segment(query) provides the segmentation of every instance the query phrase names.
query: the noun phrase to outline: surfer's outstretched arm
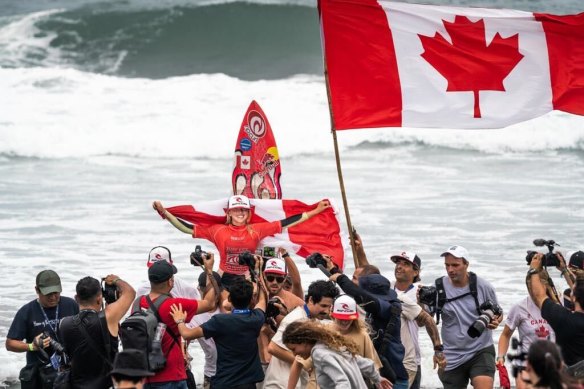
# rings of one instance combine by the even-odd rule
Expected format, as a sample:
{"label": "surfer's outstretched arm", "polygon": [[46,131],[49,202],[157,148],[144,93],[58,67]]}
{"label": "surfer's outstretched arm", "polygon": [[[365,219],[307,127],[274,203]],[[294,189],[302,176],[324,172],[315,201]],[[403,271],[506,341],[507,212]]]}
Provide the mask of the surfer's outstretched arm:
{"label": "surfer's outstretched arm", "polygon": [[182,232],[191,235],[193,234],[193,225],[180,220],[166,210],[162,205],[160,201],[153,202],[153,207],[158,213],[162,218],[167,220],[176,228]]}
{"label": "surfer's outstretched arm", "polygon": [[309,219],[314,216],[318,215],[326,209],[331,207],[331,203],[327,200],[323,200],[318,203],[317,207],[310,211],[300,214],[294,215],[282,220],[281,221],[282,228],[289,228],[293,226],[301,223]]}

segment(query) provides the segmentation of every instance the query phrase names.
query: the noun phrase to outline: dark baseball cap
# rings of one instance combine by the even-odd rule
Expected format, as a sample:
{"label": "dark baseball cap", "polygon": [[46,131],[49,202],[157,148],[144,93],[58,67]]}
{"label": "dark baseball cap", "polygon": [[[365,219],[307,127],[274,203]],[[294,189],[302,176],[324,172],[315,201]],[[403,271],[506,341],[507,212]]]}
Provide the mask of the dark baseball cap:
{"label": "dark baseball cap", "polygon": [[110,373],[111,376],[116,374],[134,378],[140,378],[154,375],[154,373],[148,370],[148,364],[145,353],[141,350],[128,348],[121,351],[116,355],[113,366],[113,369]]}
{"label": "dark baseball cap", "polygon": [[389,280],[383,276],[379,274],[370,274],[372,275],[363,276],[359,278],[359,286],[367,292],[372,295],[376,297],[381,299],[386,300],[391,298],[391,284]]}
{"label": "dark baseball cap", "polygon": [[44,270],[37,274],[36,281],[36,285],[42,295],[46,295],[57,292],[61,294],[62,290],[61,282],[60,278],[56,272],[52,270]]}
{"label": "dark baseball cap", "polygon": [[153,264],[148,270],[148,275],[149,281],[156,284],[164,282],[168,280],[173,277],[173,275],[177,273],[177,268],[173,265],[172,265],[165,261],[158,261]]}
{"label": "dark baseball cap", "polygon": [[569,259],[569,266],[577,268],[577,269],[584,270],[584,252],[582,251],[578,251],[571,254],[571,255]]}

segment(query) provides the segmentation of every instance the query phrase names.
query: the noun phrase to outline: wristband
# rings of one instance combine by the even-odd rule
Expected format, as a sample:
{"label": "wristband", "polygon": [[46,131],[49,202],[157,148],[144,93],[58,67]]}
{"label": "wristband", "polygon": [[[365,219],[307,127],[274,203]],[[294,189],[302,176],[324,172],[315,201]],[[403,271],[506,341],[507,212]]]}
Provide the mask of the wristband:
{"label": "wristband", "polygon": [[282,257],[290,257],[290,256],[287,252],[283,254]]}
{"label": "wristband", "polygon": [[341,273],[340,269],[336,266],[334,267],[328,271],[332,275],[339,273]]}
{"label": "wristband", "polygon": [[505,356],[497,356],[496,360],[502,359],[504,363],[505,361]]}
{"label": "wristband", "polygon": [[527,273],[527,275],[531,276],[531,275],[539,273],[539,269],[533,268],[530,267]]}
{"label": "wristband", "polygon": [[439,345],[434,347],[434,351],[438,353],[439,351],[440,353],[444,351],[444,347],[443,345]]}
{"label": "wristband", "polygon": [[569,269],[566,267],[561,270],[561,275],[563,276],[564,274],[569,272]]}
{"label": "wristband", "polygon": [[34,352],[34,348],[33,343],[29,343],[28,346],[28,350],[32,352],[33,350]]}
{"label": "wristband", "polygon": [[116,285],[119,280],[121,280],[121,278],[116,278],[116,279],[112,281],[112,285],[116,286],[118,285]]}
{"label": "wristband", "polygon": [[184,325],[185,321],[184,319],[180,319],[178,320],[177,320],[174,322],[178,325],[182,323],[183,323]]}

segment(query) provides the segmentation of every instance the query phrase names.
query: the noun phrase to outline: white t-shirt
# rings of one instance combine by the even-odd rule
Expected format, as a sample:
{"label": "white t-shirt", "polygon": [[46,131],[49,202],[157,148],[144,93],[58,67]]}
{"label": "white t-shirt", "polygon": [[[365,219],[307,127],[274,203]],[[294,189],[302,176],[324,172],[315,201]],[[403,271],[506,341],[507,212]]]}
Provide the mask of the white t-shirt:
{"label": "white t-shirt", "polygon": [[[290,373],[290,364],[277,358],[273,355],[267,368],[263,385],[263,389],[287,389],[288,379]],[[308,316],[304,307],[305,306],[299,306],[286,315],[281,322],[276,333],[271,340],[272,342],[286,350],[290,350],[282,343],[282,336],[285,329],[290,323],[300,320],[307,320]],[[303,370],[297,385],[297,389],[303,388],[306,386],[308,379],[307,373]]]}
{"label": "white t-shirt", "polygon": [[415,320],[420,314],[423,309],[416,303],[417,299],[417,289],[418,283],[416,283],[404,292],[394,288],[402,305],[401,324],[400,337],[405,349],[405,354],[403,362],[405,369],[412,371],[416,371],[421,362],[421,359],[418,338],[418,326]]}
{"label": "white t-shirt", "polygon": [[[216,368],[217,352],[214,340],[212,338],[206,339],[202,337],[197,340],[204,352],[205,358],[204,375],[208,377],[214,376],[216,372]],[[200,294],[197,288],[185,281],[175,276],[173,289],[169,292],[173,297],[200,300],[201,298]],[[185,325],[190,328],[198,327],[210,319],[215,314],[219,312],[219,308],[214,312],[208,312],[195,315],[190,322]],[[148,282],[138,287],[136,295],[140,296],[149,294],[150,290],[150,283]]]}
{"label": "white t-shirt", "polygon": [[555,334],[553,330],[546,320],[542,318],[540,309],[535,304],[529,296],[527,296],[517,304],[513,305],[509,311],[505,324],[513,331],[518,329],[520,339],[522,343],[522,352],[527,352],[530,346],[535,340],[546,339],[555,342]]}

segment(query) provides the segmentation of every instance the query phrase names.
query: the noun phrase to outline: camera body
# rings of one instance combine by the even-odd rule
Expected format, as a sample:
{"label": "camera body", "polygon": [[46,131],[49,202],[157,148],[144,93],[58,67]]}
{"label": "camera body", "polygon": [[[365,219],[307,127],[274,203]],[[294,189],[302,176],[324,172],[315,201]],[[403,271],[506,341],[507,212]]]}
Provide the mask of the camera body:
{"label": "camera body", "polygon": [[267,303],[265,315],[267,320],[272,318],[276,318],[280,313],[280,309],[274,304],[281,304],[281,301],[277,298],[273,297],[275,298],[270,298]]}
{"label": "camera body", "polygon": [[475,321],[468,329],[467,334],[472,338],[476,338],[480,336],[488,326],[491,320],[496,316],[500,316],[503,312],[502,308],[496,303],[491,300],[487,300],[479,307],[481,314]]}
{"label": "camera body", "polygon": [[[554,240],[537,239],[533,241],[533,245],[540,247],[547,246],[548,252],[544,254],[544,258],[542,262],[542,266],[546,267],[550,266],[555,267],[560,265],[559,259],[557,254],[553,252],[556,245],[559,246]],[[530,265],[533,258],[537,253],[537,251],[533,251],[529,250],[531,251],[527,251],[526,260],[528,265]]]}
{"label": "camera body", "polygon": [[248,266],[251,270],[255,269],[256,261],[254,256],[251,252],[247,251],[244,251],[239,254],[239,258],[238,260],[240,265],[244,266]]}
{"label": "camera body", "polygon": [[113,285],[108,285],[105,281],[105,276],[102,280],[101,284],[102,288],[102,295],[106,303],[107,304],[111,304],[118,300],[118,296],[119,298],[117,286]]}
{"label": "camera body", "polygon": [[196,245],[195,250],[195,251],[191,253],[190,258],[190,263],[194,266],[204,266],[204,259],[208,258],[208,253],[202,250],[200,245]]}
{"label": "camera body", "polygon": [[[62,355],[65,351],[63,346],[58,342],[54,339],[52,337],[49,341],[50,345],[57,354]],[[48,338],[50,338],[50,334],[46,331],[45,331],[40,338],[41,342]]]}
{"label": "camera body", "polygon": [[436,306],[437,300],[437,289],[435,286],[431,285],[432,286],[423,286],[419,288],[418,295],[419,301],[423,304],[427,305],[428,307],[432,307]]}
{"label": "camera body", "polygon": [[311,268],[316,268],[320,265],[326,268],[327,265],[325,260],[322,254],[315,252],[306,257],[306,264]]}

